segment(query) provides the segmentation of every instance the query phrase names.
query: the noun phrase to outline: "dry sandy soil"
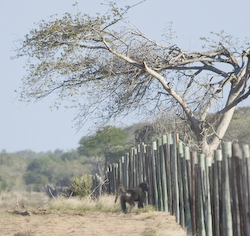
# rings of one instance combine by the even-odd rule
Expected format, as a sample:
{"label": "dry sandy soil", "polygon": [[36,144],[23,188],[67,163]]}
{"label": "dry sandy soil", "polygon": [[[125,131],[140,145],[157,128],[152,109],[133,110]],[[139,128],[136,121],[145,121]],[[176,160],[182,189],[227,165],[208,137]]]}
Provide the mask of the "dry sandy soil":
{"label": "dry sandy soil", "polygon": [[167,236],[175,236],[173,235],[183,236],[187,234],[183,231],[179,225],[175,223],[175,217],[168,214],[170,213],[160,212],[152,212],[136,214],[134,213],[127,214],[117,213],[83,212],[79,212],[67,211],[67,212],[43,210],[29,210],[9,211],[0,209],[0,235],[3,236],[69,236],[81,236],[85,235],[90,236],[121,235],[128,236],[126,235],[133,236],[141,235],[148,236],[158,235]]}

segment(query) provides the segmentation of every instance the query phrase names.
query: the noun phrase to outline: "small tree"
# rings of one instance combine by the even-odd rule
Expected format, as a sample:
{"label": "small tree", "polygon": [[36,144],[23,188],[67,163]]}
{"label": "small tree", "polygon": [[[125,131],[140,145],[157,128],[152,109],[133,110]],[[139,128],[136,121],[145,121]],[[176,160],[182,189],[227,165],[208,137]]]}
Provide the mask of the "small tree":
{"label": "small tree", "polygon": [[[81,122],[91,117],[99,118],[100,123],[112,121],[118,116],[125,116],[132,112],[136,112],[140,115],[153,116],[169,113],[176,115],[185,121],[195,135],[200,149],[207,156],[212,156],[223,138],[232,118],[236,105],[249,96],[250,54],[250,49],[247,44],[240,45],[223,32],[214,36],[219,40],[203,38],[206,44],[205,48],[199,51],[188,51],[184,50],[171,41],[172,33],[167,35],[169,44],[163,45],[150,39],[134,26],[128,23],[123,17],[130,7],[123,9],[118,8],[114,3],[110,3],[110,11],[102,17],[99,13],[94,17],[78,14],[74,16],[67,13],[60,19],[55,19],[40,22],[37,28],[27,34],[18,51],[17,57],[28,56],[27,68],[29,72],[27,76],[23,78],[23,84],[20,98],[25,101],[32,99],[39,100],[56,91],[59,99],[70,99],[79,109],[79,118]],[[215,112],[210,116],[212,108]]]}
{"label": "small tree", "polygon": [[126,132],[119,128],[112,126],[107,126],[102,129],[98,130],[95,135],[82,138],[79,143],[78,152],[82,155],[86,155],[90,157],[96,157],[95,164],[97,164],[100,174],[103,174],[104,169],[106,168],[108,163],[112,163],[117,161],[121,156],[125,154],[128,136],[130,136]]}

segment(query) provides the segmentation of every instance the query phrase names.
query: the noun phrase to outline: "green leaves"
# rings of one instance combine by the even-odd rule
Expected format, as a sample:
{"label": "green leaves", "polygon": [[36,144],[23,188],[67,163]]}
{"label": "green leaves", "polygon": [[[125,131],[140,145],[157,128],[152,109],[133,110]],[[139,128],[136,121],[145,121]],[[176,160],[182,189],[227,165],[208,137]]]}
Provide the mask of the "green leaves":
{"label": "green leaves", "polygon": [[87,197],[91,194],[92,188],[92,176],[90,175],[84,175],[81,177],[74,177],[70,178],[70,183],[67,189],[68,195],[71,196]]}
{"label": "green leaves", "polygon": [[127,144],[127,140],[129,136],[126,132],[121,129],[117,128],[113,126],[107,126],[102,129],[98,130],[95,135],[87,137],[83,137],[80,141],[79,143],[80,145],[78,149],[79,153],[83,155],[94,156],[101,156],[105,157],[105,161],[111,163],[112,163],[123,155],[125,154],[125,148]]}

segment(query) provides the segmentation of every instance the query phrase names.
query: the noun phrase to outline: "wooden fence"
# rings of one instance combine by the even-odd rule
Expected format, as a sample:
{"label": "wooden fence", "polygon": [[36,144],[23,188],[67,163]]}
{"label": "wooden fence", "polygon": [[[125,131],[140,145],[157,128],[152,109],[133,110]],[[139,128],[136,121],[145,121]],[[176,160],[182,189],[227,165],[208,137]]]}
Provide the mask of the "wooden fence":
{"label": "wooden fence", "polygon": [[187,230],[187,235],[212,236],[250,236],[250,168],[249,145],[243,145],[241,149],[239,144],[228,142],[222,143],[222,149],[216,150],[214,156],[213,160],[195,152],[184,146],[178,139],[178,134],[168,134],[149,145],[140,144],[136,148],[132,148],[128,154],[121,158],[117,164],[113,164],[108,167],[107,174],[107,189],[108,193],[115,193],[117,186],[121,183],[127,188],[137,187],[140,182],[148,182],[149,188],[146,204],[154,205],[158,211],[166,211],[175,216],[176,221]]}

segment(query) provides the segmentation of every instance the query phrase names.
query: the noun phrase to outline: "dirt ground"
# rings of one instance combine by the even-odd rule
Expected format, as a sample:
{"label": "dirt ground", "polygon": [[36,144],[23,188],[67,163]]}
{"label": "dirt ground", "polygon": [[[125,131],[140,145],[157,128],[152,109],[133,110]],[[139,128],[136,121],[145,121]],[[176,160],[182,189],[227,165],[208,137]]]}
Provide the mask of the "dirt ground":
{"label": "dirt ground", "polygon": [[157,235],[164,236],[185,236],[186,234],[179,225],[175,223],[175,217],[168,214],[170,213],[160,212],[152,212],[136,214],[132,213],[128,214],[118,213],[82,212],[60,212],[62,211],[34,210],[10,211],[0,209],[0,235],[3,236],[69,236],[86,236],[106,236],[104,235],[113,236],[111,235],[120,236],[136,236],[140,235],[149,236]]}

